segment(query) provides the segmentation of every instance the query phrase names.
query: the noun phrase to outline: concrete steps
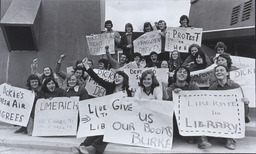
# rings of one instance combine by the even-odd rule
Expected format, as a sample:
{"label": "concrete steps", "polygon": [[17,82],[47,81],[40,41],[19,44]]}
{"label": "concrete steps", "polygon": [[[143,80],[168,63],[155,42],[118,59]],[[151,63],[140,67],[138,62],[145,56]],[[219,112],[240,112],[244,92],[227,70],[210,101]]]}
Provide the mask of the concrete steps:
{"label": "concrete steps", "polygon": [[[187,144],[183,139],[179,138],[174,138],[172,151],[162,151],[155,149],[130,146],[114,144],[109,143],[105,150],[105,154],[122,153],[182,153],[213,153],[217,152],[222,153],[228,153],[232,152],[239,153],[256,153],[256,149],[254,148],[256,141],[256,108],[252,108],[249,115],[251,119],[250,123],[246,123],[246,137],[242,139],[237,139],[238,145],[239,145],[235,151],[231,151],[227,149],[218,141],[212,140],[213,148],[206,149],[202,150],[197,148],[197,144]],[[34,137],[23,134],[14,134],[15,129],[16,130],[20,128],[18,127],[0,122],[0,146],[9,146],[23,148],[43,149],[60,151],[67,152],[71,153],[72,147],[77,146],[85,139],[81,138],[78,139],[74,137]]]}

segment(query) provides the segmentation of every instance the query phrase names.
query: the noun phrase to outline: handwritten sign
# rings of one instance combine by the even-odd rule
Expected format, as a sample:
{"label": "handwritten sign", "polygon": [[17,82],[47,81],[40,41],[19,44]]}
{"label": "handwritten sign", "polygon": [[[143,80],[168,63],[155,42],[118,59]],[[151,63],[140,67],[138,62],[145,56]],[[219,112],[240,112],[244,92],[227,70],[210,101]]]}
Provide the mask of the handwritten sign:
{"label": "handwritten sign", "polygon": [[165,47],[165,51],[172,51],[177,50],[180,52],[188,52],[188,49],[191,44],[197,44],[201,46],[202,36],[202,28],[193,28],[175,27],[168,27],[167,29]]}
{"label": "handwritten sign", "polygon": [[190,82],[197,84],[198,87],[209,87],[211,81],[214,76],[213,72],[214,68],[214,67],[218,66],[215,64],[213,64],[205,69],[191,72],[190,74],[191,78],[191,81]]}
{"label": "handwritten sign", "polygon": [[35,112],[34,127],[33,131],[32,136],[76,136],[78,117],[78,105],[79,97],[54,97],[56,98],[48,99],[38,99],[36,103]]}
{"label": "handwritten sign", "polygon": [[104,134],[104,130],[106,127],[105,119],[108,115],[109,106],[111,105],[111,100],[124,97],[128,95],[122,92],[118,92],[118,93],[113,94],[97,98],[85,100],[79,102],[79,109],[80,123],[77,135],[77,138],[89,136],[102,135]]}
{"label": "handwritten sign", "polygon": [[101,55],[106,54],[105,47],[107,44],[109,47],[109,51],[112,55],[113,54],[115,53],[114,46],[114,33],[104,33],[100,34],[95,34],[91,36],[86,36],[86,38],[90,54],[93,55]]}
{"label": "handwritten sign", "polygon": [[184,136],[211,136],[215,137],[238,138],[243,138],[245,135],[244,107],[244,103],[240,100],[242,99],[241,91],[238,87],[238,89],[226,90],[222,91],[204,90],[186,91],[182,91],[178,94],[173,93],[175,104],[176,104],[175,111],[176,118],[178,123],[179,133]]}
{"label": "handwritten sign", "polygon": [[161,34],[160,36],[159,31],[151,31],[153,32],[148,32],[144,34],[135,40],[133,41],[134,47],[134,52],[138,52],[142,54],[140,55],[148,55],[153,51],[157,52],[155,53],[160,53],[161,51]]}
{"label": "handwritten sign", "polygon": [[73,66],[70,66],[66,68],[67,75],[68,74],[73,74],[74,73],[74,69]]}
{"label": "handwritten sign", "polygon": [[129,77],[129,85],[131,90],[134,91],[139,87],[138,83],[139,83],[141,75],[143,71],[151,69],[154,72],[159,83],[161,85],[162,82],[167,83],[168,81],[168,68],[143,68],[139,69],[124,69],[124,71]]}
{"label": "handwritten sign", "polygon": [[122,99],[115,99],[112,103],[109,115],[106,120],[107,127],[106,127],[103,141],[121,144],[132,145],[162,149],[171,150],[172,145],[173,133],[173,124],[172,120],[173,112],[173,103],[169,101],[164,101],[148,100],[142,99],[142,100],[131,98],[126,98]]}
{"label": "handwritten sign", "polygon": [[255,59],[251,58],[236,56],[230,56],[232,60],[232,65],[238,68],[254,67],[255,67]]}
{"label": "handwritten sign", "polygon": [[[89,77],[86,84],[85,89],[87,90],[88,94],[92,96],[97,97],[105,96],[106,94],[106,89],[101,86],[90,77]],[[114,74],[116,74],[112,71],[108,70],[104,70],[94,69],[94,72],[100,77],[107,81],[112,82],[114,79]]]}
{"label": "handwritten sign", "polygon": [[139,68],[136,62],[135,61],[131,61],[133,62],[128,62],[130,63],[126,64],[122,67],[117,70],[122,71],[125,69],[134,69]]}
{"label": "handwritten sign", "polygon": [[236,70],[230,72],[230,79],[239,84],[241,87],[243,91],[245,97],[247,97],[251,103],[248,105],[251,107],[256,107],[255,104],[255,67],[246,67],[248,68],[244,68]]}
{"label": "handwritten sign", "polygon": [[28,122],[33,105],[35,96],[34,92],[24,89],[16,87],[14,87],[5,83],[4,83],[0,85],[0,121],[2,121],[8,123],[22,126],[26,126]]}

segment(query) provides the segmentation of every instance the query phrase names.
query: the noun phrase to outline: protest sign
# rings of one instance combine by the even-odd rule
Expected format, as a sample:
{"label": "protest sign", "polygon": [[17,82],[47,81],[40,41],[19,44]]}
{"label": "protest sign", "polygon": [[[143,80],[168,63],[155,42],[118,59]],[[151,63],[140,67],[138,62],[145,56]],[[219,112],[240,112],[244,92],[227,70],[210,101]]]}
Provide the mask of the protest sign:
{"label": "protest sign", "polygon": [[244,103],[241,101],[242,97],[241,91],[238,87],[238,89],[226,90],[203,90],[185,91],[181,91],[179,94],[173,93],[175,105],[175,113],[179,129],[179,133],[183,136],[211,136],[215,137],[236,138],[243,138],[245,135],[244,107]]}
{"label": "protest sign", "polygon": [[[88,94],[92,96],[97,97],[105,96],[106,94],[106,89],[101,86],[96,82],[89,76],[86,84],[85,89],[87,90]],[[109,70],[105,70],[93,69],[94,72],[101,78],[109,82],[112,82],[114,79],[114,74],[115,74],[114,72]]]}
{"label": "protest sign", "polygon": [[123,92],[119,92],[117,93],[97,98],[85,100],[79,102],[79,111],[80,123],[77,135],[77,138],[89,136],[102,135],[104,134],[104,129],[106,128],[105,119],[108,115],[109,109],[109,105],[111,105],[111,100],[121,98],[125,96],[127,96],[127,94]]}
{"label": "protest sign", "polygon": [[78,105],[79,97],[54,97],[56,98],[48,99],[38,99],[36,103],[35,111],[34,126],[32,136],[76,136],[78,117]]}
{"label": "protest sign", "polygon": [[115,52],[115,48],[114,50],[115,45],[114,44],[114,33],[104,33],[100,34],[95,34],[91,36],[86,36],[86,38],[90,54],[93,55],[101,55],[106,54],[105,47],[106,46],[108,45],[109,46],[109,50],[110,54],[114,54]]}
{"label": "protest sign", "polygon": [[14,87],[5,83],[4,83],[0,85],[0,121],[2,121],[8,123],[22,126],[26,126],[28,122],[33,105],[35,96],[35,93],[29,90],[24,89],[16,87]]}
{"label": "protest sign", "polygon": [[140,82],[140,78],[143,71],[151,69],[155,74],[158,81],[160,85],[160,87],[162,82],[167,83],[168,81],[168,70],[169,72],[168,68],[142,68],[140,69],[124,69],[124,71],[129,77],[129,86],[132,91],[137,91],[135,90],[139,87],[138,83]]}
{"label": "protest sign", "polygon": [[172,119],[173,115],[173,102],[167,101],[152,100],[128,98],[122,99],[116,99],[112,101],[112,105],[107,118],[106,119],[106,127],[103,141],[121,144],[140,146],[156,148],[160,149],[171,150],[172,145],[173,133],[173,123]]}
{"label": "protest sign", "polygon": [[243,91],[244,97],[246,97],[248,98],[250,102],[249,106],[252,107],[256,107],[255,100],[255,67],[247,67],[245,68],[244,68],[236,70],[230,72],[230,79],[239,84],[241,87]]}
{"label": "protest sign", "polygon": [[210,87],[210,83],[211,83],[213,79],[211,78],[214,78],[214,74],[213,73],[214,67],[218,66],[216,64],[212,64],[212,65],[202,70],[194,71],[190,73],[191,79],[190,83],[194,83],[199,87]]}
{"label": "protest sign", "polygon": [[173,27],[167,27],[167,30],[165,42],[165,51],[172,51],[177,50],[180,52],[184,52],[188,53],[188,49],[191,44],[197,44],[201,46],[202,36],[202,28],[195,28]]}
{"label": "protest sign", "polygon": [[255,67],[255,59],[251,58],[236,56],[230,56],[232,60],[232,66],[234,66],[238,68],[254,67]]}
{"label": "protest sign", "polygon": [[134,69],[139,68],[136,62],[135,61],[131,61],[133,62],[130,62],[117,70],[122,71],[125,69]]}
{"label": "protest sign", "polygon": [[160,53],[161,51],[161,36],[159,31],[151,31],[153,32],[148,32],[144,34],[135,40],[133,41],[134,47],[134,52],[138,52],[142,54],[140,55],[148,55],[153,51],[157,52],[155,53]]}
{"label": "protest sign", "polygon": [[67,75],[68,74],[73,74],[74,73],[74,69],[73,66],[70,66],[66,68]]}

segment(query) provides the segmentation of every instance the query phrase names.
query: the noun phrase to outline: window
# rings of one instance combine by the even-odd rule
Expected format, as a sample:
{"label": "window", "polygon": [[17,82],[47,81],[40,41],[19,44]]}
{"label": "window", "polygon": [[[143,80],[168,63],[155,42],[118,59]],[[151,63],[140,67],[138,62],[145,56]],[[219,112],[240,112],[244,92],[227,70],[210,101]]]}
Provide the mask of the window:
{"label": "window", "polygon": [[233,25],[238,23],[238,21],[240,13],[241,6],[240,5],[235,7],[234,7],[232,11],[232,13],[230,25]]}
{"label": "window", "polygon": [[246,21],[246,20],[250,19],[252,8],[252,0],[245,2],[244,4],[242,17],[242,21]]}

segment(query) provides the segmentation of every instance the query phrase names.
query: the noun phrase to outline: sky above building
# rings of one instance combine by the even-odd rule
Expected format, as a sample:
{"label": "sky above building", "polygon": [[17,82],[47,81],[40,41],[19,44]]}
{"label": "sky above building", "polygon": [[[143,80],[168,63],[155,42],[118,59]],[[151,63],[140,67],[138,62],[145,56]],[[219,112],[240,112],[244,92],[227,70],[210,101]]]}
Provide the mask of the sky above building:
{"label": "sky above building", "polygon": [[106,7],[105,20],[112,20],[114,26],[113,29],[119,31],[124,31],[125,25],[126,23],[130,23],[133,25],[134,31],[138,32],[143,30],[143,26],[144,22],[151,22],[152,26],[156,21],[162,20],[166,21],[168,27],[179,27],[179,19],[181,15],[189,15],[190,4],[190,0],[106,0]]}

